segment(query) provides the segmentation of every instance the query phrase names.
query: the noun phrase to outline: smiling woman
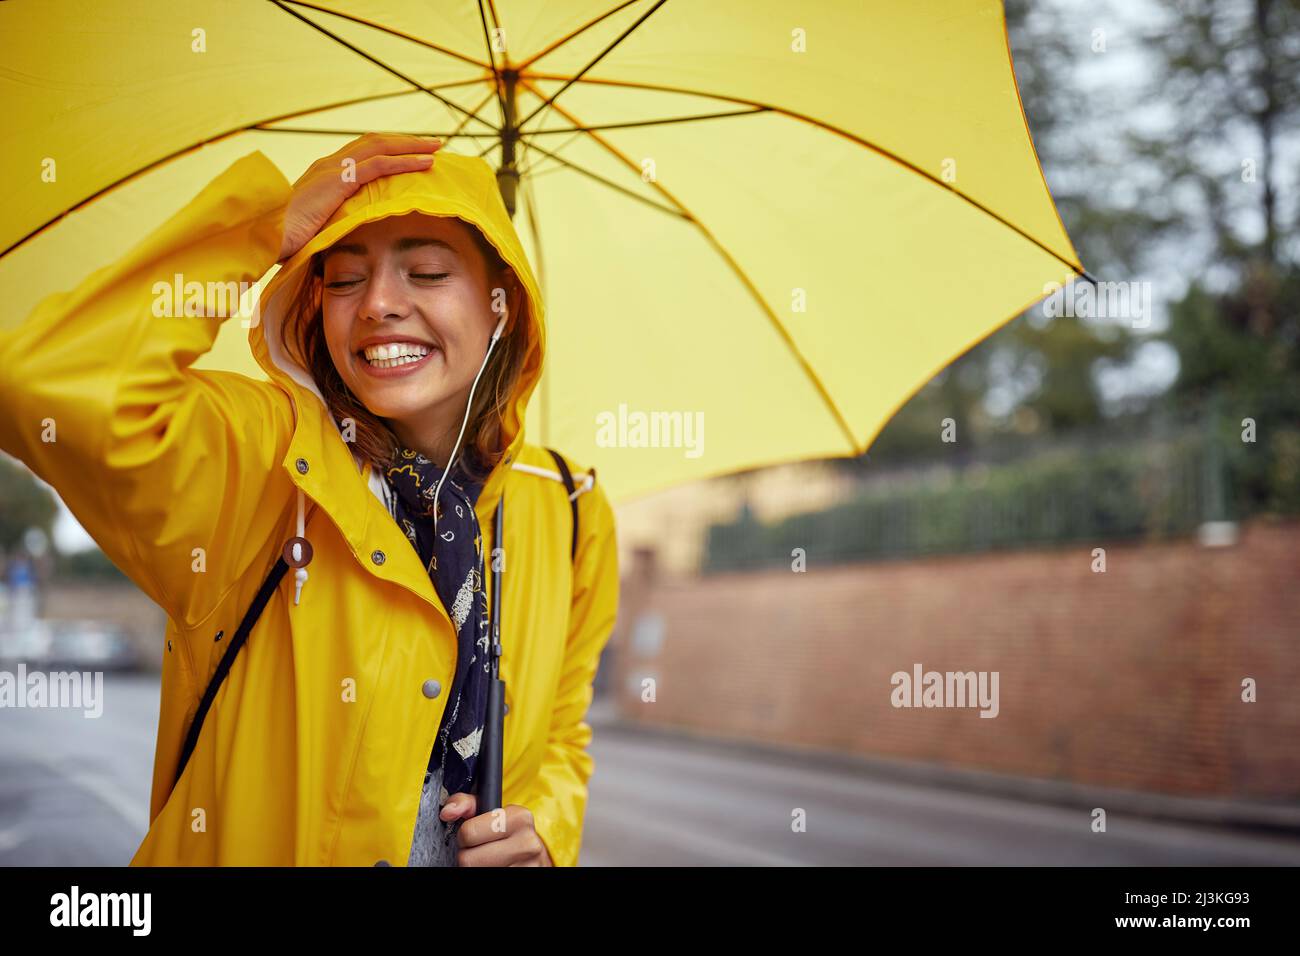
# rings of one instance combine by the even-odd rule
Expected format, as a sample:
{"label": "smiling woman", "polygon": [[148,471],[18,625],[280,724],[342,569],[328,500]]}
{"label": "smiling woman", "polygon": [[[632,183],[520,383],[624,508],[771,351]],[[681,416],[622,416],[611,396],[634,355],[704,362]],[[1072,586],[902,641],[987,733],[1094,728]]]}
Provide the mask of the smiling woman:
{"label": "smiling woman", "polygon": [[[466,399],[492,330],[492,319],[517,308],[521,293],[516,276],[479,229],[458,218],[411,213],[366,224],[313,257],[280,330],[284,348],[312,373],[335,420],[354,423],[356,450],[378,468],[392,462],[402,442],[444,466],[456,437]],[[489,358],[474,395],[463,442],[465,471],[481,480],[500,459],[500,423],[523,366],[526,341],[518,336],[505,336]]]}
{"label": "smiling woman", "polygon": [[[478,765],[491,669],[482,536],[475,512],[484,484],[507,456],[506,416],[517,396],[533,339],[529,332],[533,313],[517,273],[478,225],[459,216],[411,210],[362,221],[327,244],[318,242],[305,262],[297,262],[297,288],[278,327],[282,347],[310,371],[333,418],[358,457],[383,477],[383,499],[427,570],[457,633],[459,652],[452,694],[424,780],[410,858],[411,865],[446,865],[458,855],[450,824],[473,814],[478,803],[469,783],[483,779]],[[310,213],[295,218],[319,220],[309,176],[299,196]],[[544,849],[535,858],[552,862]],[[563,480],[572,483],[562,464]]]}
{"label": "smiling woman", "polygon": [[[614,626],[619,582],[613,512],[595,473],[524,437],[527,404],[542,375],[546,346],[543,296],[486,160],[439,152],[431,140],[369,134],[316,161],[294,185],[259,151],[243,157],[116,264],[94,272],[69,294],[49,297],[0,347],[0,444],[53,486],[104,552],[167,613],[149,831],[132,861],[136,865],[342,865],[571,866],[577,863],[592,762],[587,714],[600,653]],[[153,314],[154,285],[173,280],[255,282],[277,262],[282,266],[262,291],[247,341],[266,379],[192,367],[233,315]],[[56,420],[59,441],[42,440],[42,430]]]}
{"label": "smiling woman", "polygon": [[[511,315],[523,315],[523,293],[516,275],[478,228],[458,217],[411,212],[365,222],[311,256],[280,331],[282,345],[310,369],[336,422],[352,422],[351,438],[358,455],[386,479],[385,502],[422,561],[455,625],[459,647],[453,707],[448,710],[426,773],[409,863],[424,866],[453,866],[457,856],[448,798],[468,789],[481,748],[490,671],[486,643],[489,623],[484,585],[482,538],[474,512],[484,482],[507,454],[501,428],[521,373],[528,341],[517,321],[514,334],[501,337]],[[453,514],[444,510],[443,485],[448,481]]]}

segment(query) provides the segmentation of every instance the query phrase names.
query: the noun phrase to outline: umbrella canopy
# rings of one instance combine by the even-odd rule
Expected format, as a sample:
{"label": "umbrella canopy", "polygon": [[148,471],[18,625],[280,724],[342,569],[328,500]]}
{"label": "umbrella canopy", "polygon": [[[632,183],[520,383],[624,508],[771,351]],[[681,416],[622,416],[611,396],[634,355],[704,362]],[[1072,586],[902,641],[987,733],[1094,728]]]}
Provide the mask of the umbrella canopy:
{"label": "umbrella canopy", "polygon": [[[939,370],[1058,284],[1084,273],[1043,178],[1020,105],[1000,0],[837,2],[634,0],[438,0],[415,4],[376,0],[212,0],[208,2],[19,0],[0,5],[0,92],[7,115],[0,141],[0,277],[6,296],[3,324],[18,322],[47,294],[71,288],[87,273],[121,255],[237,158],[259,149],[294,181],[309,164],[367,130],[442,135],[446,149],[493,162],[546,299],[549,355],[525,423],[528,437],[594,466],[613,501],[682,482],[792,460],[861,454],[896,410]],[[259,375],[238,322],[227,322],[216,348],[197,364]]]}

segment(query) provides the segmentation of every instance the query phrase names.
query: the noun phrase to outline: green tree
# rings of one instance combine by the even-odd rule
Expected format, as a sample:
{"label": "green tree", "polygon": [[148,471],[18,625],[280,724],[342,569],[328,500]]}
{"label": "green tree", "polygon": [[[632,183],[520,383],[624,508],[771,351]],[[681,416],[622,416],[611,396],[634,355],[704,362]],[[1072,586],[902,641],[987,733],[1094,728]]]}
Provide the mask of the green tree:
{"label": "green tree", "polygon": [[1198,199],[1198,207],[1170,219],[1181,228],[1190,217],[1214,236],[1208,259],[1234,268],[1243,282],[1251,274],[1283,265],[1283,237],[1295,229],[1295,205],[1282,202],[1282,144],[1294,140],[1300,116],[1300,1],[1284,0],[1181,0],[1162,4],[1166,21],[1143,38],[1155,54],[1157,71],[1147,96],[1157,96],[1176,107],[1168,128],[1129,134],[1137,153],[1157,168],[1160,176],[1144,178],[1156,185],[1145,199],[1153,203],[1184,188]]}
{"label": "green tree", "polygon": [[0,551],[10,552],[21,543],[24,534],[31,528],[38,528],[50,536],[57,511],[57,502],[52,492],[37,481],[28,469],[8,456],[0,455]]}
{"label": "green tree", "polygon": [[[1107,413],[1096,375],[1101,362],[1128,362],[1136,343],[1133,334],[1121,326],[1072,317],[1050,318],[1034,307],[956,359],[908,401],[888,423],[864,458],[843,463],[852,470],[922,458],[941,458],[959,466],[984,458],[990,445],[1004,443],[1009,437],[1044,435],[1103,422]],[[1110,202],[1106,179],[1113,174],[1097,135],[1080,122],[1084,97],[1072,66],[1089,53],[1089,32],[1065,20],[1064,8],[1056,4],[1008,0],[1005,7],[1016,76],[1027,120],[1058,209],[1087,267],[1105,277],[1126,278],[1140,258],[1142,243],[1136,238],[1151,227],[1151,217],[1120,202]],[[948,417],[958,422],[959,440],[951,445],[940,443],[940,423]]]}
{"label": "green tree", "polygon": [[[1182,229],[1198,227],[1212,236],[1204,263],[1197,263],[1186,293],[1171,306],[1166,340],[1178,354],[1180,373],[1164,399],[1169,407],[1215,406],[1221,416],[1220,430],[1234,470],[1235,509],[1239,515],[1262,508],[1289,512],[1300,510],[1300,272],[1293,249],[1300,206],[1282,190],[1282,157],[1300,138],[1300,4],[1293,0],[1239,0],[1231,3],[1185,0],[1163,7],[1174,28],[1161,30],[1148,37],[1159,58],[1154,88],[1186,104],[1168,130],[1132,137],[1144,159],[1165,172],[1170,192],[1181,189],[1194,200],[1182,210]],[[1242,441],[1243,420],[1254,423],[1255,442]]]}

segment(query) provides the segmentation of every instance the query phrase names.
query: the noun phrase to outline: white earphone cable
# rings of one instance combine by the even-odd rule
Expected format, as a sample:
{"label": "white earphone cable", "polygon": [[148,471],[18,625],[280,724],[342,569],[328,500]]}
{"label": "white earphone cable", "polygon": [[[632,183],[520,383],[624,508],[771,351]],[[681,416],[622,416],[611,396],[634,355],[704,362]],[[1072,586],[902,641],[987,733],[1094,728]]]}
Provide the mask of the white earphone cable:
{"label": "white earphone cable", "polygon": [[490,358],[493,349],[501,334],[508,316],[503,314],[492,336],[484,359],[471,387],[467,401],[466,412],[455,444],[453,448],[446,467],[435,489],[435,494],[433,500],[434,524],[434,534],[437,535],[437,525],[438,503],[441,487],[451,471],[454,461],[465,431],[472,406],[473,396],[480,378]]}

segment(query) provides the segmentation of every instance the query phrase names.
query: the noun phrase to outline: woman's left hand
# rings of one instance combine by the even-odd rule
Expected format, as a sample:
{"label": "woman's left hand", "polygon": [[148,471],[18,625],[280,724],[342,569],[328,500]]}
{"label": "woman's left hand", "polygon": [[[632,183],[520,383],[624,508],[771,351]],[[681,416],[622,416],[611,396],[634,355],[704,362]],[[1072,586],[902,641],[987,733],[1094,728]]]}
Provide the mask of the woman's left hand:
{"label": "woman's left hand", "polygon": [[461,792],[451,796],[440,811],[440,818],[446,822],[463,820],[458,833],[458,867],[519,866],[554,866],[545,845],[536,832],[531,811],[525,806],[513,804],[475,817],[477,800],[475,795]]}

